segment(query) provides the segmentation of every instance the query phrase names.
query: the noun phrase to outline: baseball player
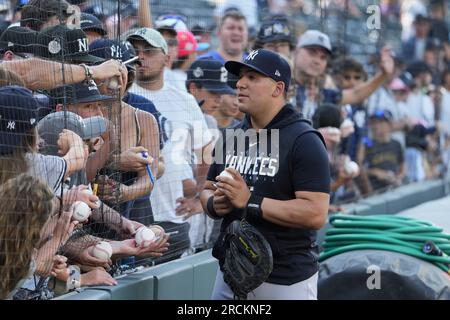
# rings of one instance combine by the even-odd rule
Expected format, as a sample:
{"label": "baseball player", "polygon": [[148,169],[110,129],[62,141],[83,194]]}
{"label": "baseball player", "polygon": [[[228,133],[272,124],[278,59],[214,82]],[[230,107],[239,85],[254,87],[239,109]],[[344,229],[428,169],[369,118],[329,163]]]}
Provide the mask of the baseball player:
{"label": "baseball player", "polygon": [[[265,236],[271,247],[273,258],[273,270],[264,283],[248,294],[247,299],[317,299],[318,259],[318,248],[316,242],[316,230],[320,229],[325,222],[328,210],[330,178],[328,157],[322,136],[310,126],[309,122],[301,118],[292,105],[286,103],[286,94],[291,78],[291,71],[287,62],[278,54],[265,49],[252,51],[243,62],[228,61],[224,66],[229,72],[238,76],[237,89],[240,110],[247,114],[238,129],[228,129],[221,149],[216,144],[214,163],[211,165],[205,187],[201,194],[202,204],[207,214],[214,218],[223,218],[220,235],[213,250],[213,255],[218,258],[221,269],[217,274],[212,299],[232,299],[234,295],[224,280],[223,273],[225,230],[231,222],[244,216],[246,220]],[[220,175],[225,168],[228,177]]]}

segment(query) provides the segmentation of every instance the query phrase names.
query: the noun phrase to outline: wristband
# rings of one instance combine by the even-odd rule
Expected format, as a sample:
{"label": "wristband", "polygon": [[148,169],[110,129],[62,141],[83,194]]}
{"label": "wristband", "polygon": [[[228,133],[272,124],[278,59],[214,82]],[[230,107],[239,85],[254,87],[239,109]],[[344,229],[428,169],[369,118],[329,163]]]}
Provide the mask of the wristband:
{"label": "wristband", "polygon": [[216,219],[221,219],[222,217],[218,215],[214,208],[213,204],[213,200],[214,196],[212,196],[208,198],[207,205],[207,210],[211,218]]}
{"label": "wristband", "polygon": [[81,276],[80,269],[79,267],[75,265],[71,265],[70,267],[69,265],[69,277],[67,281],[67,289],[68,291],[80,288],[81,284]]}
{"label": "wristband", "polygon": [[247,217],[250,217],[256,219],[262,219],[262,212],[261,205],[264,198],[264,197],[252,193],[249,199],[246,207],[247,211]]}
{"label": "wristband", "polygon": [[93,80],[92,73],[90,69],[87,65],[83,64],[80,64],[81,68],[82,66],[85,72],[85,82],[89,82],[89,81]]}

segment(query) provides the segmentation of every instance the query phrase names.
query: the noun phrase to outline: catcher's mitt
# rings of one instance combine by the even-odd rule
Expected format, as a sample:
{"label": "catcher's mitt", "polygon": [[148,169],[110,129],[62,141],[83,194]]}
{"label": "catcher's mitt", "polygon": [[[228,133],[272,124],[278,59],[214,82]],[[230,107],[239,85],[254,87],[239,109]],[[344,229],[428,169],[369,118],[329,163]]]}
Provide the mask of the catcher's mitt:
{"label": "catcher's mitt", "polygon": [[260,286],[268,277],[272,271],[273,267],[273,259],[271,247],[263,235],[254,227],[245,220],[234,220],[228,227],[225,241],[226,247],[225,257],[222,268],[224,275],[224,280],[229,286],[237,298],[242,299],[246,299],[248,293]]}

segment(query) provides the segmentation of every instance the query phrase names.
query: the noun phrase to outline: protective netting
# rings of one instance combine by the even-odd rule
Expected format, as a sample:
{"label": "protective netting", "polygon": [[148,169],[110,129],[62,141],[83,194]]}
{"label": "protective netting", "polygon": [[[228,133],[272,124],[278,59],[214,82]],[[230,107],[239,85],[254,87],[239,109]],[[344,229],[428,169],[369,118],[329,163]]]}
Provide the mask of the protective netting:
{"label": "protective netting", "polygon": [[223,130],[237,125],[244,116],[239,110],[235,79],[222,66],[226,60],[241,60],[254,49],[263,48],[279,52],[291,65],[293,77],[287,96],[288,101],[322,133],[327,144],[332,175],[331,210],[340,211],[342,205],[408,183],[448,176],[450,117],[450,88],[447,2],[443,1],[286,1],[140,0],[128,1],[0,0],[0,167],[1,201],[0,246],[1,298],[14,295],[18,299],[45,299],[81,286],[116,283],[115,276],[172,260],[212,247],[219,231],[220,221],[213,221],[204,213],[199,196],[206,178],[214,144]]}

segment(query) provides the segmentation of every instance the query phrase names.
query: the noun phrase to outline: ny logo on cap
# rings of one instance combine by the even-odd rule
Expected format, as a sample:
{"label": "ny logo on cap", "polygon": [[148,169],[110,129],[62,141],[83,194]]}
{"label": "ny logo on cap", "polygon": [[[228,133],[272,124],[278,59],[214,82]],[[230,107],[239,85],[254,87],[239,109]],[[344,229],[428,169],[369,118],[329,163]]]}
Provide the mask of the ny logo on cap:
{"label": "ny logo on cap", "polygon": [[140,35],[144,36],[146,34],[146,30],[147,29],[143,28],[141,29],[135,34]]}
{"label": "ny logo on cap", "polygon": [[15,121],[9,121],[7,125],[7,129],[11,130],[15,130],[15,123],[16,125]]}
{"label": "ny logo on cap", "polygon": [[116,45],[112,45],[110,49],[111,49],[111,57],[121,59],[123,57],[123,53],[120,47],[121,46]]}
{"label": "ny logo on cap", "polygon": [[61,45],[57,39],[53,39],[55,40],[50,41],[48,45],[48,49],[51,54],[57,54],[62,50]]}
{"label": "ny logo on cap", "polygon": [[255,51],[250,52],[246,60],[248,61],[250,60],[254,60],[254,59],[259,53],[259,51],[257,50],[253,50]]}
{"label": "ny logo on cap", "polygon": [[193,72],[194,77],[199,78],[203,76],[204,74],[203,70],[199,67],[197,67]]}
{"label": "ny logo on cap", "polygon": [[281,77],[281,75],[278,69],[275,71],[275,74],[276,76]]}
{"label": "ny logo on cap", "polygon": [[87,38],[83,38],[81,39],[77,39],[78,41],[79,48],[79,52],[88,52],[88,43]]}
{"label": "ny logo on cap", "polygon": [[274,33],[279,34],[283,33],[283,29],[284,29],[282,24],[278,23],[275,23],[273,27]]}
{"label": "ny logo on cap", "polygon": [[325,40],[323,36],[321,36],[320,34],[318,38],[321,43],[324,43]]}

